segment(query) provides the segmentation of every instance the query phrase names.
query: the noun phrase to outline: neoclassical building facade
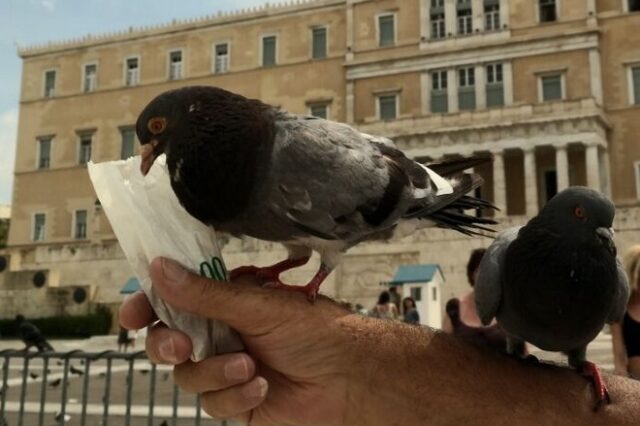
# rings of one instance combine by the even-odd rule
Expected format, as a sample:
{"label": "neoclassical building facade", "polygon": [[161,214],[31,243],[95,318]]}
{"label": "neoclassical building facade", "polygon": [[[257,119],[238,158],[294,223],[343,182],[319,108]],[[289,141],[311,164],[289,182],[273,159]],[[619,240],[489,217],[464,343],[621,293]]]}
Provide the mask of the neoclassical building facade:
{"label": "neoclassical building facade", "polygon": [[[84,311],[93,303],[119,304],[118,290],[132,275],[87,177],[86,161],[110,161],[136,154],[134,125],[138,113],[152,97],[168,89],[195,84],[217,85],[277,105],[293,113],[317,115],[350,124],[367,133],[389,136],[409,156],[425,162],[451,156],[476,154],[492,156],[494,161],[476,169],[486,182],[478,193],[501,208],[495,214],[503,227],[526,222],[558,191],[572,185],[586,185],[608,194],[619,207],[616,226],[620,251],[639,240],[640,149],[640,0],[310,0],[276,4],[113,33],[19,48],[23,66],[15,176],[9,247],[1,253],[7,265],[0,274],[0,294],[8,300],[0,316],[10,316],[29,307],[28,298],[42,300],[34,315]],[[446,280],[441,301],[466,290],[465,263],[470,249],[490,244],[490,238],[473,239],[442,230],[429,228],[401,241],[362,245],[349,252],[344,263],[323,286],[325,293],[369,306],[400,264],[438,263]],[[225,239],[224,255],[229,268],[246,263],[269,264],[285,254],[276,243]],[[305,282],[318,262],[291,273],[289,280]],[[89,303],[74,304],[72,296],[79,287],[86,292]],[[46,283],[35,288],[32,277],[41,271]]]}

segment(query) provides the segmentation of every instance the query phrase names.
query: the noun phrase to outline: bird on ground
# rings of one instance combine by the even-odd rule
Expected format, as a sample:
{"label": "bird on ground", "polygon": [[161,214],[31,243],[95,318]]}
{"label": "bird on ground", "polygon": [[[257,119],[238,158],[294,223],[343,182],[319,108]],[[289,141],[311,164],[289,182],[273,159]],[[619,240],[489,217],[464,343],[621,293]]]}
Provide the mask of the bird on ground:
{"label": "bird on ground", "polygon": [[59,386],[61,384],[62,380],[61,378],[57,378],[59,379],[55,379],[50,382],[49,381],[49,386],[54,388]]}
{"label": "bird on ground", "polygon": [[[231,279],[244,274],[254,274],[270,287],[304,291],[310,300],[314,300],[323,281],[338,264],[343,253],[362,241],[391,239],[409,235],[421,228],[432,226],[454,229],[468,235],[490,230],[487,226],[496,223],[489,218],[476,216],[475,211],[495,208],[491,203],[468,195],[484,182],[479,175],[463,171],[492,160],[486,157],[454,159],[425,166],[406,157],[389,139],[365,134],[347,125],[314,117],[293,115],[254,99],[249,99],[216,87],[192,86],[166,92],[153,99],[139,115],[135,128],[141,145],[141,172],[146,175],[157,158],[165,153],[172,188],[183,206],[192,216],[222,232],[282,243],[288,250],[288,259],[268,267],[241,267],[231,272]],[[314,250],[321,255],[320,269],[306,286],[288,286],[279,279],[281,272],[306,264]]]}
{"label": "bird on ground", "polygon": [[38,374],[33,372],[29,372],[29,377],[34,380],[38,378],[39,376]]}
{"label": "bird on ground", "polygon": [[69,369],[69,371],[73,374],[79,375],[80,376],[84,375],[84,371],[71,365]]}
{"label": "bird on ground", "polygon": [[598,368],[586,359],[586,347],[598,334],[606,323],[616,322],[622,319],[629,296],[629,285],[623,268],[617,256],[612,227],[615,211],[613,203],[599,192],[583,187],[570,187],[554,196],[537,215],[524,226],[511,228],[502,232],[489,247],[480,264],[478,277],[474,288],[477,311],[482,322],[487,325],[495,318],[507,334],[507,349],[510,354],[524,357],[526,341],[544,350],[562,352],[568,354],[568,364],[593,381],[597,399],[596,410],[611,398]]}

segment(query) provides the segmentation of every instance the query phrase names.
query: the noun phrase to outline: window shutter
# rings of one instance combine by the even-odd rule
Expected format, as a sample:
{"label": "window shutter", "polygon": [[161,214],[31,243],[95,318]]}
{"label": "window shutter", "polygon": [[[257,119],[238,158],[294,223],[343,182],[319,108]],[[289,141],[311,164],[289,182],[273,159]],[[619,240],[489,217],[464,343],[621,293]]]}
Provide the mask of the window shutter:
{"label": "window shutter", "polygon": [[636,68],[632,68],[632,78],[633,82],[634,98],[634,102],[636,105],[640,105],[640,67],[634,67]]}
{"label": "window shutter", "polygon": [[325,58],[327,54],[327,36],[325,28],[314,28],[313,31],[313,47],[312,58]]}
{"label": "window shutter", "polygon": [[268,66],[276,64],[276,36],[263,37],[263,66]]}
{"label": "window shutter", "polygon": [[562,99],[562,87],[561,78],[560,74],[555,76],[550,76],[542,77],[543,95],[543,100],[545,101]]}
{"label": "window shutter", "polygon": [[379,17],[379,27],[380,35],[379,46],[386,46],[393,45],[395,41],[394,15],[387,15]]}

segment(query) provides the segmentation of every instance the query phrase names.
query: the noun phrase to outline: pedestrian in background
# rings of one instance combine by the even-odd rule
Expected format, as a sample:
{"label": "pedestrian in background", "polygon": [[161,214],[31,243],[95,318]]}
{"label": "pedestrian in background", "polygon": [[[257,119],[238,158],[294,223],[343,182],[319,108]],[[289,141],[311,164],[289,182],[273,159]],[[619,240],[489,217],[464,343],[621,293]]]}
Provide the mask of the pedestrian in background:
{"label": "pedestrian in background", "polygon": [[414,299],[410,297],[403,298],[403,319],[405,323],[414,324],[420,324],[420,317]]}
{"label": "pedestrian in background", "polygon": [[611,327],[615,372],[617,374],[634,378],[640,380],[640,265],[640,245],[634,245],[629,249],[624,258],[624,264],[630,285],[631,293],[626,312],[621,322],[612,324]]}
{"label": "pedestrian in background", "polygon": [[373,309],[371,315],[374,317],[384,319],[394,319],[394,320],[398,318],[398,311],[395,304],[391,302],[390,292],[386,291],[382,291],[379,297],[378,301],[376,305]]}
{"label": "pedestrian in background", "polygon": [[119,331],[117,340],[118,346],[118,351],[126,353],[130,345],[134,347],[134,340],[130,335],[130,331],[121,326]]}
{"label": "pedestrian in background", "polygon": [[398,292],[398,290],[397,286],[391,286],[389,289],[390,300],[396,307],[397,312],[401,314],[401,296]]}
{"label": "pedestrian in background", "polygon": [[472,290],[459,299],[455,298],[450,299],[446,305],[446,314],[443,321],[443,330],[447,333],[457,335],[476,344],[483,346],[488,346],[500,351],[506,352],[506,336],[494,319],[490,326],[483,326],[483,325],[477,313],[475,303],[475,296],[473,288],[477,277],[480,263],[486,251],[483,247],[472,251],[467,264],[467,276],[468,282]]}

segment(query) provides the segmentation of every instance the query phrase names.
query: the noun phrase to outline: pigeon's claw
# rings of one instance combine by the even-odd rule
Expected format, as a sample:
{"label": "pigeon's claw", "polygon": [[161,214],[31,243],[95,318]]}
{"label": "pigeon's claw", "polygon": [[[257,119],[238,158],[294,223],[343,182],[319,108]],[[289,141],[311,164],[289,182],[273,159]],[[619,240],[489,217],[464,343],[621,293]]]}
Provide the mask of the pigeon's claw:
{"label": "pigeon's claw", "polygon": [[611,401],[609,393],[599,368],[593,363],[588,361],[584,361],[579,370],[580,374],[592,381],[596,397],[596,403],[594,407],[594,411],[598,411],[605,403],[610,405]]}
{"label": "pigeon's claw", "polygon": [[304,286],[290,285],[284,283],[277,278],[264,284],[262,287],[279,289],[289,291],[301,292],[305,293],[309,302],[314,303],[318,294],[320,286],[325,279],[330,274],[331,270],[322,264],[319,270],[309,283]]}
{"label": "pigeon's claw", "polygon": [[279,275],[283,272],[308,263],[309,257],[301,257],[303,258],[289,259],[285,260],[268,267],[246,266],[242,266],[234,269],[230,272],[229,276],[232,281],[242,276],[249,275],[254,276],[263,282],[274,281],[279,281]]}
{"label": "pigeon's claw", "polygon": [[242,266],[229,271],[229,278],[232,282],[242,276],[248,276],[246,275],[256,276],[260,268],[253,266]]}

